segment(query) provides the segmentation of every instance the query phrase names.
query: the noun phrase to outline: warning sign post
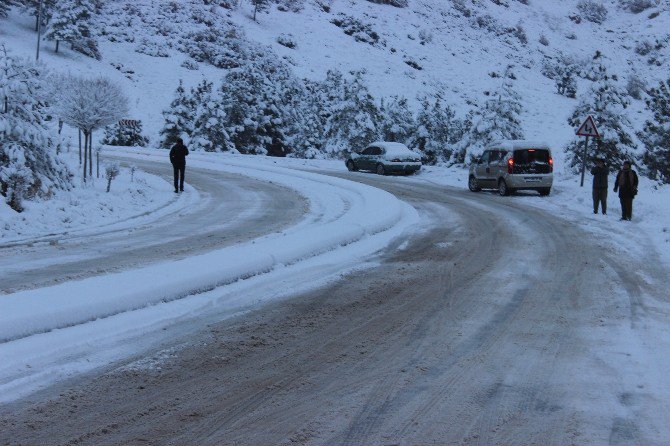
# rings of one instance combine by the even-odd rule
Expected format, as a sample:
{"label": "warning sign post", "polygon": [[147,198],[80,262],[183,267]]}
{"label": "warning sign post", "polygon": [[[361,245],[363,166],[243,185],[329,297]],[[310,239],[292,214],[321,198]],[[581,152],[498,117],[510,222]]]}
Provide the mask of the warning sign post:
{"label": "warning sign post", "polygon": [[585,174],[586,166],[586,162],[588,147],[589,138],[592,137],[596,138],[600,138],[600,135],[598,131],[592,116],[589,115],[579,128],[576,133],[577,136],[581,136],[585,137],[584,151],[582,156],[581,177],[580,187],[583,187],[584,183]]}

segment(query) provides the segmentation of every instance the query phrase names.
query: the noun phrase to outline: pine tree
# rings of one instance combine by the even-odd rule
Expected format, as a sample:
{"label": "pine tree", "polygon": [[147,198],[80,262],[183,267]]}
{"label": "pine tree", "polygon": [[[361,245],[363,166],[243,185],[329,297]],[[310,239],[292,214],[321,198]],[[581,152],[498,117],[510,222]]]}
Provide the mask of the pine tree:
{"label": "pine tree", "polygon": [[489,148],[491,143],[498,140],[510,140],[523,139],[524,135],[520,120],[520,116],[523,110],[521,98],[514,88],[512,72],[508,69],[499,88],[492,94],[490,99],[486,101],[485,106],[475,112],[472,128],[468,136],[468,143],[467,156],[471,161],[477,158],[485,149]]}
{"label": "pine tree", "polygon": [[95,59],[101,59],[97,41],[93,36],[91,29],[94,10],[92,3],[88,0],[62,0],[56,7],[53,19],[45,36],[46,40],[56,41],[56,52],[58,52],[60,40],[69,43],[72,49]]}
{"label": "pine tree", "polygon": [[382,101],[380,109],[380,124],[381,136],[385,141],[398,142],[405,144],[409,144],[411,139],[415,132],[416,128],[416,124],[413,113],[410,109],[407,98],[397,96],[393,96],[386,101]]}
{"label": "pine tree", "polygon": [[205,80],[199,86],[196,98],[198,104],[190,143],[193,150],[202,150],[210,152],[221,151],[229,151],[234,148],[229,135],[226,129],[226,116],[222,99],[218,94],[212,92],[212,85]]}
{"label": "pine tree", "polygon": [[160,139],[159,148],[169,149],[176,144],[178,138],[185,134],[190,136],[193,131],[195,116],[195,107],[192,99],[187,96],[181,79],[176,90],[176,97],[171,103],[169,109],[163,112],[165,123],[163,128],[160,132]]}
{"label": "pine tree", "polygon": [[421,106],[417,119],[417,130],[415,134],[415,144],[420,152],[422,153],[424,162],[428,164],[434,164],[438,162],[454,163],[456,161],[452,159],[454,155],[454,146],[463,136],[462,122],[455,117],[455,113],[449,105],[443,106],[440,98],[432,101],[425,97],[420,100]]}
{"label": "pine tree", "polygon": [[300,108],[300,120],[295,123],[297,130],[293,136],[291,143],[292,151],[291,156],[295,157],[311,159],[322,157],[325,143],[325,129],[327,104],[323,99],[323,94],[322,84],[310,81],[305,81],[305,90]]}
{"label": "pine tree", "polygon": [[380,118],[378,109],[373,98],[363,80],[363,71],[353,72],[353,79],[344,82],[344,96],[342,102],[332,104],[332,113],[329,117],[326,124],[326,136],[328,140],[329,152],[341,155],[349,153],[353,150],[362,149],[379,137]]}
{"label": "pine tree", "polygon": [[23,209],[21,200],[35,196],[47,196],[54,189],[68,189],[72,186],[69,173],[65,165],[54,155],[58,137],[46,124],[49,114],[45,104],[46,93],[44,80],[45,74],[42,67],[23,62],[9,55],[7,50],[3,44],[0,48],[0,193],[11,207],[19,212]]}
{"label": "pine tree", "polygon": [[[636,147],[633,138],[634,133],[630,122],[626,116],[626,110],[629,104],[624,91],[615,84],[615,77],[608,74],[606,67],[600,63],[598,69],[592,71],[592,78],[596,80],[582,97],[568,121],[570,125],[576,129],[588,115],[592,115],[602,137],[598,141],[593,141],[587,153],[587,166],[595,156],[605,159],[607,165],[620,165],[625,161],[633,161]],[[567,146],[568,163],[575,171],[581,166],[583,153],[583,143],[576,139]]]}
{"label": "pine tree", "polygon": [[15,4],[13,0],[0,0],[0,18],[6,18],[11,7]]}
{"label": "pine tree", "polygon": [[127,146],[146,147],[149,141],[147,137],[142,134],[142,125],[141,121],[136,121],[136,123],[129,125],[123,125],[116,123],[105,128],[105,134],[102,143],[106,145],[117,146]]}
{"label": "pine tree", "polygon": [[651,178],[655,179],[670,185],[670,79],[665,82],[660,82],[659,87],[650,89],[649,94],[650,98],[647,101],[647,106],[653,115],[653,120],[648,120],[645,124],[644,131],[641,137],[645,145],[645,151],[642,159],[645,164]]}

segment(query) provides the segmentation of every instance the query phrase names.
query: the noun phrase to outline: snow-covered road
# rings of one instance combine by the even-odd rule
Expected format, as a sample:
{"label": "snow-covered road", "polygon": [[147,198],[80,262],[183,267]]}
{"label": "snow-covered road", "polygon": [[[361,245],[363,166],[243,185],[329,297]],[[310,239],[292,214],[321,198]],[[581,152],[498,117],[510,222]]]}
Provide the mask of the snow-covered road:
{"label": "snow-covered road", "polygon": [[[43,393],[35,402],[18,402],[0,409],[0,438],[10,443],[155,444],[331,444],[336,445],[429,444],[665,444],[668,437],[668,356],[666,272],[657,264],[628,261],[597,238],[547,211],[526,207],[523,198],[502,199],[494,194],[472,194],[464,190],[362,174],[341,173],[342,177],[374,185],[414,204],[431,228],[394,241],[375,268],[352,272],[334,283],[221,323],[211,319],[205,328],[188,334],[178,326],[166,327],[170,340],[150,355],[119,363],[105,371]],[[274,285],[253,288],[256,298],[275,294],[283,279],[275,278]]]}
{"label": "snow-covered road", "polygon": [[[274,296],[323,281],[359,264],[359,259],[377,251],[417,221],[416,211],[387,192],[351,181],[269,165],[257,165],[254,158],[236,160],[205,154],[192,154],[189,160],[190,179],[199,190],[192,206],[137,231],[106,231],[98,236],[74,237],[64,243],[5,248],[27,250],[27,258],[16,257],[11,267],[17,272],[4,280],[13,280],[22,290],[0,296],[0,400],[9,400],[68,376],[90,370],[139,351],[162,338],[161,329],[183,318],[194,318],[200,328],[205,318],[220,320],[257,306],[269,298],[259,298],[253,287],[274,286]],[[151,169],[167,169],[163,151],[124,151],[117,156],[145,165],[163,163]],[[33,258],[40,255],[30,250],[41,248],[48,264],[41,269],[33,266]],[[76,263],[57,250],[62,246],[66,255],[79,248],[85,258]],[[35,288],[37,277],[64,282]],[[276,288],[277,279],[285,281],[283,290]],[[70,269],[80,273],[74,281]],[[246,294],[238,295],[246,287]]]}
{"label": "snow-covered road", "polygon": [[[104,226],[62,234],[57,234],[0,245],[0,293],[38,287],[139,267],[160,261],[182,258],[253,239],[260,236],[281,230],[299,221],[307,210],[307,203],[302,197],[289,188],[237,174],[200,168],[188,169],[187,190],[164,207],[114,224],[112,227]],[[168,160],[158,157],[149,160],[133,159],[132,164],[145,171],[159,176],[171,183],[172,172]]]}

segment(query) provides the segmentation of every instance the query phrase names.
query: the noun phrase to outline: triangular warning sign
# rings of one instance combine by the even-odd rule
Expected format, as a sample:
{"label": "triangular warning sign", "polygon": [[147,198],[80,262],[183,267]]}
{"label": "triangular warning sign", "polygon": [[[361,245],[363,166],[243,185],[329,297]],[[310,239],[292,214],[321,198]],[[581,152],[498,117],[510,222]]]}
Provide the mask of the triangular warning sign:
{"label": "triangular warning sign", "polygon": [[598,131],[592,116],[588,116],[586,119],[577,131],[576,134],[578,136],[593,137],[600,138],[600,135]]}

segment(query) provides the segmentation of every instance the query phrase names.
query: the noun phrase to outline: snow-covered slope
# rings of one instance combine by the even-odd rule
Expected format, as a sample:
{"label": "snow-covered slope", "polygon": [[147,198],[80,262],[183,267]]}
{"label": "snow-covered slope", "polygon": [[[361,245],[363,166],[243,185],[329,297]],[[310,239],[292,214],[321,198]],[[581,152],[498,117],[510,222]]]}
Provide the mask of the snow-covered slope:
{"label": "snow-covered slope", "polygon": [[[322,2],[306,0],[299,11],[282,11],[274,6],[253,21],[251,4],[243,1],[237,9],[215,8],[216,13],[238,25],[245,31],[246,38],[265,45],[289,62],[298,76],[319,80],[324,78],[327,70],[366,70],[366,81],[377,98],[399,94],[414,100],[418,94],[440,95],[463,116],[487,98],[487,93],[495,89],[506,67],[512,63],[525,108],[522,118],[527,138],[549,140],[562,148],[573,136],[573,130],[566,121],[577,101],[557,94],[553,81],[542,75],[542,61],[561,52],[586,61],[600,50],[623,86],[630,75],[635,74],[651,85],[666,76],[665,65],[670,17],[667,1],[637,14],[623,10],[618,0],[604,1],[609,14],[602,25],[579,19],[578,0],[521,2],[516,0],[411,0],[406,9],[363,1],[334,1],[325,9]],[[51,41],[43,45],[42,59],[57,70],[81,73],[102,73],[121,83],[131,99],[132,118],[142,119],[149,135],[155,140],[163,122],[161,113],[169,104],[179,80],[183,78],[188,88],[203,78],[218,80],[225,71],[200,62],[195,70],[182,67],[190,56],[178,51],[179,45],[165,45],[178,29],[198,26],[192,18],[182,17],[183,23],[172,23],[159,15],[158,29],[164,31],[165,36],[156,35],[156,28],[149,29],[132,15],[132,8],[120,15],[121,6],[131,4],[146,11],[155,11],[157,4],[168,2],[120,0],[107,5],[103,11],[101,49],[103,60],[99,62],[64,49],[55,55]],[[13,11],[8,19],[0,19],[0,41],[16,52],[33,58],[35,42],[32,17]],[[636,128],[641,129],[646,115],[642,101],[633,99],[629,117]],[[153,57],[135,50],[152,53],[151,48],[157,48],[170,57]],[[588,81],[580,81],[578,95],[586,91]],[[639,54],[645,42],[651,45],[646,55]],[[292,42],[292,49],[277,41]]]}

